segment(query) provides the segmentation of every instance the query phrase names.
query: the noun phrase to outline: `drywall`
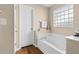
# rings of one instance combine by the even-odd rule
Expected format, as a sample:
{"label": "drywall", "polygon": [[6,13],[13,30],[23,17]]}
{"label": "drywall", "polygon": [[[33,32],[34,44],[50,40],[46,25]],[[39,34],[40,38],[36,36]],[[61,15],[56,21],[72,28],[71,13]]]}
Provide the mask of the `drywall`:
{"label": "drywall", "polygon": [[14,6],[10,4],[11,5],[7,4],[8,5],[4,4],[0,4],[0,21],[1,20],[1,18],[5,18],[7,20],[2,21],[3,23],[1,25],[1,21],[0,23],[0,53],[4,53],[6,54],[10,53],[8,54],[13,53],[14,53]]}
{"label": "drywall", "polygon": [[75,4],[74,7],[74,30],[78,30],[79,32],[79,4]]}

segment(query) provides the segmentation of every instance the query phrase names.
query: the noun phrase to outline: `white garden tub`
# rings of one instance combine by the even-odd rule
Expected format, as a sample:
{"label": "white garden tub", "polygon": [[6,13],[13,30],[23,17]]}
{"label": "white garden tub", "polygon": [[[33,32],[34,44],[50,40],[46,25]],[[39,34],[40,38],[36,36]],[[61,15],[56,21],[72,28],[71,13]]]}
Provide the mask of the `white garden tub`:
{"label": "white garden tub", "polygon": [[48,33],[47,35],[38,40],[38,47],[43,53],[48,54],[65,54],[66,52],[66,40],[64,35],[58,34],[54,34]]}

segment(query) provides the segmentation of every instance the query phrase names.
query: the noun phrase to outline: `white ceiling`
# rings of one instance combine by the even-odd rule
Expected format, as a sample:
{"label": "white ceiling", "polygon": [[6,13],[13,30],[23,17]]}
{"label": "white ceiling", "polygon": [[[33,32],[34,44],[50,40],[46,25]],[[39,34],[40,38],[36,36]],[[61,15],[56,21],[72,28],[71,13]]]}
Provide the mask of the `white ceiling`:
{"label": "white ceiling", "polygon": [[50,7],[54,4],[41,4],[46,7]]}

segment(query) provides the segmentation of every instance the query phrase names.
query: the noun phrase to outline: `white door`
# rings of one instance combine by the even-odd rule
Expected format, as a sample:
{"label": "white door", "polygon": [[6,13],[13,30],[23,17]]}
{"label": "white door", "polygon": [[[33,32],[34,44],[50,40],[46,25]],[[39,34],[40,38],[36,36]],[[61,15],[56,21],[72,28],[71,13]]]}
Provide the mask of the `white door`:
{"label": "white door", "polygon": [[33,9],[25,5],[20,5],[20,47],[21,47],[27,46],[33,44],[33,25],[32,27],[33,24],[33,20],[32,22],[33,18]]}

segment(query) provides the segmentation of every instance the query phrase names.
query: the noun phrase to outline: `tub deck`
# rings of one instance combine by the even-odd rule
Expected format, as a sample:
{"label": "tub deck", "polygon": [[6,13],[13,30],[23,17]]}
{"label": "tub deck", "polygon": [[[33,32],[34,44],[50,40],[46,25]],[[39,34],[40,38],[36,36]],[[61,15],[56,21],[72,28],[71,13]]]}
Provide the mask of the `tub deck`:
{"label": "tub deck", "polygon": [[[54,35],[54,38],[51,34],[51,36],[48,37],[48,36],[41,38],[43,39],[38,40],[38,47],[43,53],[48,54],[66,54],[66,41],[61,35],[61,38],[59,34],[59,37],[57,34],[56,38]],[[50,39],[50,37],[51,37],[51,38]]]}

